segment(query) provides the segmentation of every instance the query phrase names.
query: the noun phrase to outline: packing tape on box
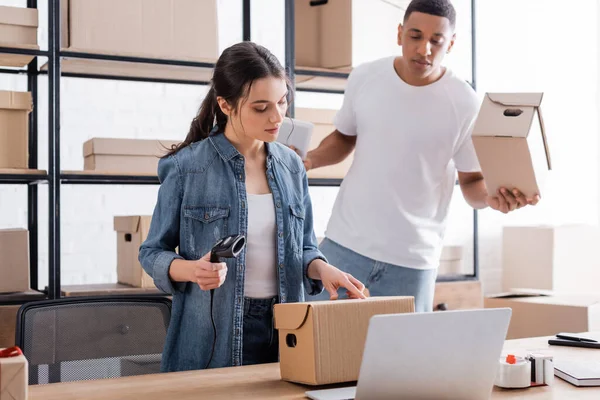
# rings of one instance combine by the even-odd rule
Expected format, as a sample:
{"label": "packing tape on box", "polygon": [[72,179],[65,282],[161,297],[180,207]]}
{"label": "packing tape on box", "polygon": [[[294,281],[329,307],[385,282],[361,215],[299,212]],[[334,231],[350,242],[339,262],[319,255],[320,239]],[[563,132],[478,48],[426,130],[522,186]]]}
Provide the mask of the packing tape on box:
{"label": "packing tape on box", "polygon": [[499,366],[497,375],[495,385],[502,388],[526,388],[531,386],[531,362],[523,357],[517,357],[509,354],[506,358],[501,358],[499,361]]}

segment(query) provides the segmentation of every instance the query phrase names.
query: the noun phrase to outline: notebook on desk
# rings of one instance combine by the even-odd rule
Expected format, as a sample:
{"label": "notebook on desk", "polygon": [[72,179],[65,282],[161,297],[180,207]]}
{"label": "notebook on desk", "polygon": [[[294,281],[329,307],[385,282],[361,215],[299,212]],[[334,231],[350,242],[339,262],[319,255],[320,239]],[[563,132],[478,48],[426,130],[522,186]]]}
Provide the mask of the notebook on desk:
{"label": "notebook on desk", "polygon": [[555,359],[555,376],[556,376],[576,386],[600,386],[600,362],[596,361],[590,361],[575,359]]}

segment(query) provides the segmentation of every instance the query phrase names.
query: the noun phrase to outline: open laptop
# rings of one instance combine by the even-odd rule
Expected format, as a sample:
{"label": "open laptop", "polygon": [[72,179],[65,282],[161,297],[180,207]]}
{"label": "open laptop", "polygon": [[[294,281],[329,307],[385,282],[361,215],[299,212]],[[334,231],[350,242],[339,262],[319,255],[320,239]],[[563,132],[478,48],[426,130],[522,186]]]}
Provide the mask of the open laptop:
{"label": "open laptop", "polygon": [[380,315],[371,317],[357,386],[338,389],[315,390],[306,392],[307,397],[314,400],[382,400],[403,398],[412,399],[444,399],[477,400],[490,398],[511,315],[511,308],[420,313]]}

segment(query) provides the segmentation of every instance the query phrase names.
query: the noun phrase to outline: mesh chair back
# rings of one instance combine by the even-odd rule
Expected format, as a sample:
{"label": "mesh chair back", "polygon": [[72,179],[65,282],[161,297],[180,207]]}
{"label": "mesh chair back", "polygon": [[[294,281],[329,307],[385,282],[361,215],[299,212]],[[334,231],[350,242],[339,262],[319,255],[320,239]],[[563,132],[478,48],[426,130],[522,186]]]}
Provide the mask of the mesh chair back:
{"label": "mesh chair back", "polygon": [[20,346],[29,362],[30,384],[63,382],[81,380],[111,378],[160,372],[160,362],[171,312],[171,300],[162,296],[122,297],[104,296],[98,297],[64,298],[64,299],[26,303],[20,309],[17,315],[16,344]]}

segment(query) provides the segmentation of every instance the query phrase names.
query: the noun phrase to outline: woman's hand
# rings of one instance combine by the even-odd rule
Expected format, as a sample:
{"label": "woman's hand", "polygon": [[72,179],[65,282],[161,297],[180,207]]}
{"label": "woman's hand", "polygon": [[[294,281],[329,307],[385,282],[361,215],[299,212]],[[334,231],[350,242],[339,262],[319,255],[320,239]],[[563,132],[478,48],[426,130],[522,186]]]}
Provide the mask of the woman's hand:
{"label": "woman's hand", "polygon": [[321,280],[325,289],[329,292],[331,301],[338,298],[338,290],[341,286],[346,289],[349,298],[360,299],[365,299],[366,297],[363,292],[364,292],[365,288],[364,284],[349,274],[344,272],[320,259],[315,259],[310,263],[308,270],[308,276],[313,279]]}
{"label": "woman's hand", "polygon": [[216,263],[211,263],[210,260],[211,253],[209,252],[200,259],[193,262],[194,271],[193,272],[193,282],[197,283],[202,290],[209,290],[218,288],[223,284],[226,278],[227,271],[227,267],[224,262]]}

